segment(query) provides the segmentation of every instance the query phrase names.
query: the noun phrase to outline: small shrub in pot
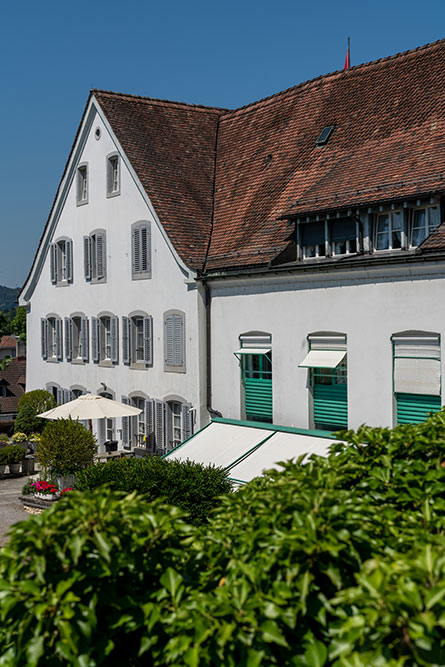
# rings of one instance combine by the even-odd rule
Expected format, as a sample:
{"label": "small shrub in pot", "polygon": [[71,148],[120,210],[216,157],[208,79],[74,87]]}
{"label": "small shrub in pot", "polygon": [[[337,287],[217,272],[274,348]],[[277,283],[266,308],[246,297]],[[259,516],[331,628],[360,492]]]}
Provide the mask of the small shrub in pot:
{"label": "small shrub in pot", "polygon": [[42,468],[49,472],[52,476],[63,477],[76,474],[80,470],[93,464],[96,447],[96,442],[93,434],[78,421],[70,419],[60,419],[49,422],[41,435],[39,450],[39,461]]}

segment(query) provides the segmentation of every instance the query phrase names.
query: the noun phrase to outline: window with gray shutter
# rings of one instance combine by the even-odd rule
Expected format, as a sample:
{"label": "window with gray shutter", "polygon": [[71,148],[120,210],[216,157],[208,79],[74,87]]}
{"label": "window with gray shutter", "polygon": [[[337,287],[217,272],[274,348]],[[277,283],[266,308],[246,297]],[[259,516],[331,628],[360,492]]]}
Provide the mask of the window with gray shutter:
{"label": "window with gray shutter", "polygon": [[59,387],[57,387],[56,390],[56,400],[59,405],[62,405],[64,401],[64,396],[63,389]]}
{"label": "window with gray shutter", "polygon": [[144,221],[143,223],[134,223],[131,230],[132,260],[132,279],[144,279],[151,278],[151,228],[149,222]]}
{"label": "window with gray shutter", "polygon": [[153,399],[145,399],[145,411],[146,445],[147,449],[151,451],[155,451],[155,414],[154,416],[155,408],[155,403]]}
{"label": "window with gray shutter", "polygon": [[182,414],[182,441],[186,440],[186,439],[190,438],[193,433],[193,422],[192,417],[191,406],[190,402],[185,404],[182,404],[181,408]]}
{"label": "window with gray shutter", "polygon": [[91,317],[91,345],[92,361],[98,364],[99,360],[99,320],[95,317]]}
{"label": "window with gray shutter", "polygon": [[155,441],[156,451],[162,450],[158,452],[161,454],[164,453],[165,447],[165,403],[161,400],[155,400],[155,424],[154,428],[155,434]]}
{"label": "window with gray shutter", "polygon": [[57,283],[57,247],[55,243],[50,243],[50,277],[52,285]]}
{"label": "window with gray shutter", "polygon": [[84,253],[84,276],[87,281],[91,281],[92,276],[91,255],[91,239],[88,235],[83,237]]}
{"label": "window with gray shutter", "polygon": [[73,397],[72,398],[72,393],[70,389],[66,388],[64,388],[63,391],[63,403],[67,403],[71,401]]}
{"label": "window with gray shutter", "polygon": [[45,318],[41,318],[41,350],[42,360],[46,360],[48,356],[47,337],[47,326],[48,328],[47,319]]}
{"label": "window with gray shutter", "polygon": [[130,318],[123,316],[122,319],[122,350],[123,362],[126,366],[130,364]]}
{"label": "window with gray shutter", "polygon": [[170,311],[164,315],[164,363],[166,371],[185,372],[185,332],[184,313],[176,311]]}
{"label": "window with gray shutter", "polygon": [[153,343],[152,339],[153,337],[152,333],[153,329],[152,319],[151,315],[144,318],[143,326],[144,338],[144,361],[147,366],[152,365],[153,361],[153,355],[152,351],[153,347]]}
{"label": "window with gray shutter", "polygon": [[55,320],[55,331],[56,341],[55,339],[56,347],[56,357],[58,361],[62,361],[62,320],[58,316]]}
{"label": "window with gray shutter", "polygon": [[86,316],[82,316],[81,321],[81,357],[84,362],[88,362],[89,358],[88,323]]}
{"label": "window with gray shutter", "polygon": [[[130,449],[130,442],[129,417],[122,417],[122,441],[124,449]],[[126,395],[121,397],[121,402],[126,405],[129,405],[129,399]]]}
{"label": "window with gray shutter", "polygon": [[67,361],[72,361],[72,320],[68,317],[64,317],[65,338],[64,342],[65,346],[65,355]]}
{"label": "window with gray shutter", "polygon": [[69,283],[72,283],[73,279],[73,244],[71,239],[67,239],[66,242],[66,278]]}
{"label": "window with gray shutter", "polygon": [[93,266],[93,278],[99,281],[99,280],[104,281],[106,277],[106,243],[105,232],[101,232],[94,235],[95,239],[94,244],[93,242],[95,253],[94,251]]}
{"label": "window with gray shutter", "polygon": [[115,364],[117,364],[119,359],[118,331],[118,323],[119,321],[117,316],[110,317],[111,335],[111,361]]}

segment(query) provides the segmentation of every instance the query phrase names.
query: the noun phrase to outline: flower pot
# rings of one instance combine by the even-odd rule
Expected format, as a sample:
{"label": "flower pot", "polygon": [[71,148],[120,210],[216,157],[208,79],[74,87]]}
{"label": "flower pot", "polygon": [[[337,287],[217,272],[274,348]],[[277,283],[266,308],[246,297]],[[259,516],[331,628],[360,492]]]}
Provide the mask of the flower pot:
{"label": "flower pot", "polygon": [[60,491],[61,491],[68,487],[75,487],[75,483],[76,479],[74,474],[68,474],[64,476],[56,476],[56,483],[59,490]]}
{"label": "flower pot", "polygon": [[5,464],[1,464],[0,467],[0,474],[5,474],[5,470],[6,466]]}
{"label": "flower pot", "polygon": [[10,463],[9,466],[9,470],[11,474],[16,474],[20,472],[21,464],[22,463]]}

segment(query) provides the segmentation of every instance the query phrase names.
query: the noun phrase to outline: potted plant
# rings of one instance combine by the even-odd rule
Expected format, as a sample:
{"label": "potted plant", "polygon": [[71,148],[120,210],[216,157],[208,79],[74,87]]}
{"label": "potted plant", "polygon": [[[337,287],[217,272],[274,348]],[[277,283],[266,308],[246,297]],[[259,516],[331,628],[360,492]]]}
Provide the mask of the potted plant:
{"label": "potted plant", "polygon": [[20,472],[21,463],[24,457],[24,451],[23,447],[17,444],[18,445],[9,445],[3,449],[3,453],[5,453],[6,459],[7,464],[9,465],[9,469],[11,474],[16,474]]}
{"label": "potted plant", "polygon": [[49,500],[51,501],[57,499],[59,496],[59,491],[54,483],[43,480],[38,480],[30,484],[32,491],[36,497],[45,500]]}

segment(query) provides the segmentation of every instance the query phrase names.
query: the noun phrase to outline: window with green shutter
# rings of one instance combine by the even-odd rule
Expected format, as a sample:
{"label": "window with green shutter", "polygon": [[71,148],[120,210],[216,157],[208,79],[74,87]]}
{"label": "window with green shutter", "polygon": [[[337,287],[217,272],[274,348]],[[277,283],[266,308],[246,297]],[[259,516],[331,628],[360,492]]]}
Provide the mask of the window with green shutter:
{"label": "window with green shutter", "polygon": [[245,405],[245,414],[247,420],[270,423],[273,421],[272,377],[272,364],[271,351],[267,354],[249,354],[243,355],[243,378]]}
{"label": "window with green shutter", "polygon": [[348,427],[347,384],[347,369],[346,360],[344,360],[335,368],[311,368],[313,395],[313,415],[314,427],[317,429],[333,431]]}

